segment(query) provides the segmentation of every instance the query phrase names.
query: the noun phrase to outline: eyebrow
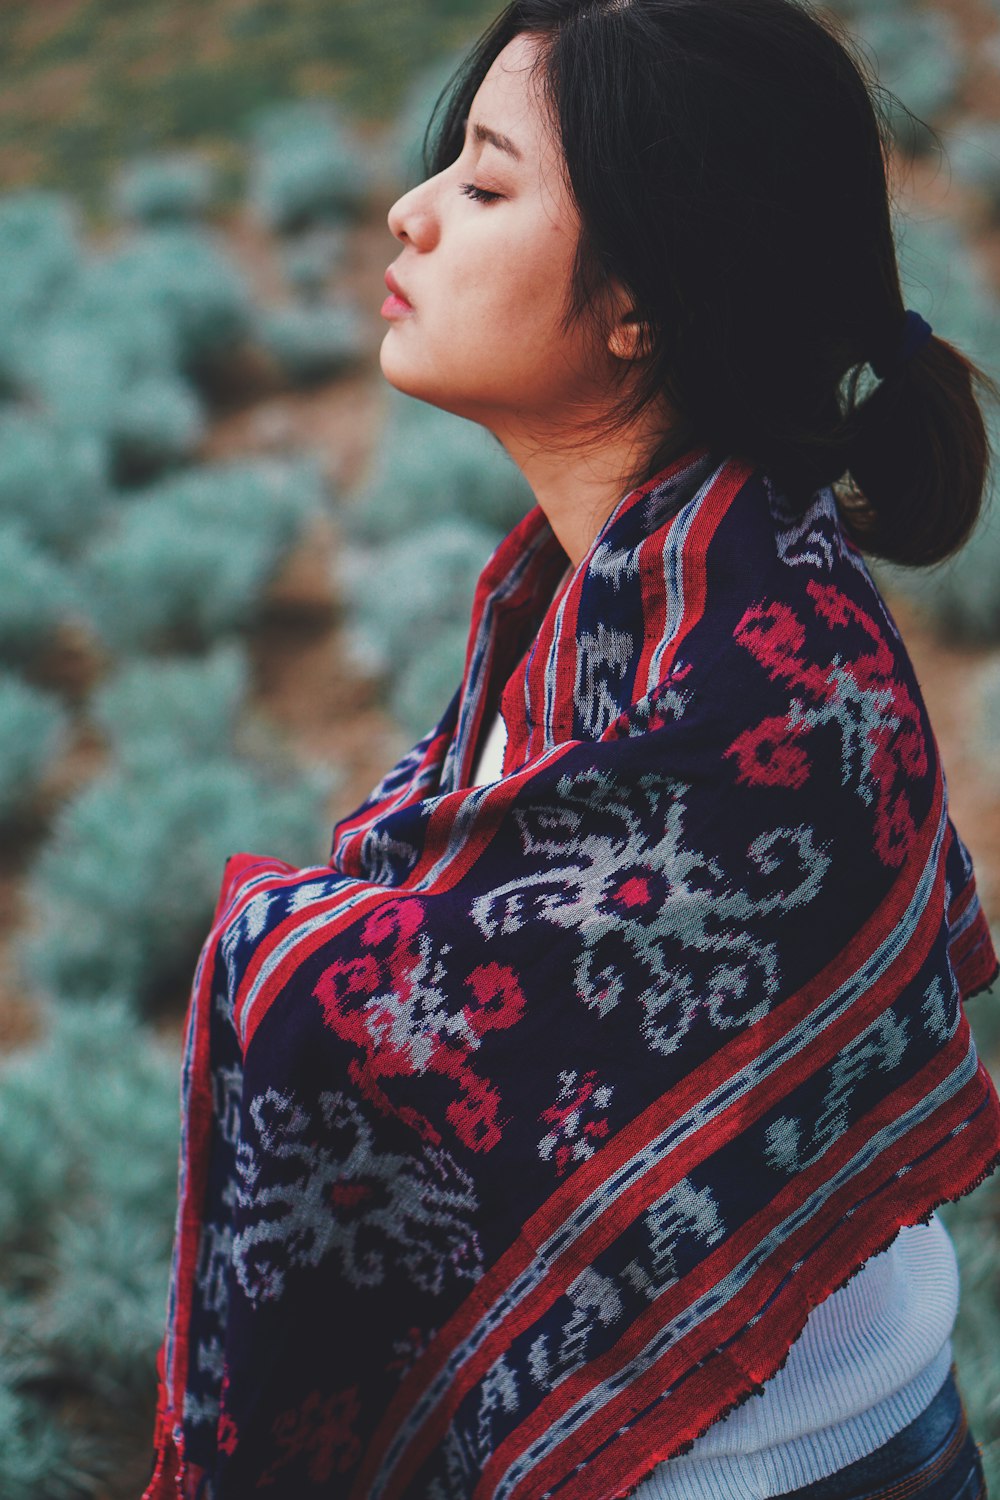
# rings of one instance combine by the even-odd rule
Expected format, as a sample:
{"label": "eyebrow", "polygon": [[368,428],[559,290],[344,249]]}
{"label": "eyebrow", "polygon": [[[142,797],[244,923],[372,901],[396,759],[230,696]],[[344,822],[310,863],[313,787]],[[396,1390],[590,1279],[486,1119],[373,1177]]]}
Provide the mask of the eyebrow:
{"label": "eyebrow", "polygon": [[[473,126],[473,136],[478,142],[490,144],[511,157],[519,163],[523,160],[521,152],[510,138],[506,135],[496,131],[480,122],[476,122]],[[468,116],[463,122],[463,128],[468,127]]]}

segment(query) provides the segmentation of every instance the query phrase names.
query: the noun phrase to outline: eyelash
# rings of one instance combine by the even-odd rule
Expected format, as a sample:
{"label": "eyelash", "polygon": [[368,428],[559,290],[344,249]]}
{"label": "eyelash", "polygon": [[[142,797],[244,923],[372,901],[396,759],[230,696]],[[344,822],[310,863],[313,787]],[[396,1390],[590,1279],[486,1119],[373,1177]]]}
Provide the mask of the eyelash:
{"label": "eyelash", "polygon": [[501,194],[482,189],[471,183],[464,183],[460,185],[460,191],[477,201],[484,203],[490,203],[501,198]]}

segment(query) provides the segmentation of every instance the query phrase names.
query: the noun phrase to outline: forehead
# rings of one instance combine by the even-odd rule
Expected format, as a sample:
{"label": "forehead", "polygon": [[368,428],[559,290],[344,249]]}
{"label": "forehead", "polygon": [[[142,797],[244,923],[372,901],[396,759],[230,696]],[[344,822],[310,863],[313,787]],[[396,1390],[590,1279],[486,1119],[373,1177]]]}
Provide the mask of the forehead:
{"label": "forehead", "polygon": [[559,153],[548,111],[543,98],[541,69],[533,73],[540,46],[536,38],[520,33],[506,45],[494,60],[479,86],[470,108],[470,118],[512,138],[525,159],[542,159]]}

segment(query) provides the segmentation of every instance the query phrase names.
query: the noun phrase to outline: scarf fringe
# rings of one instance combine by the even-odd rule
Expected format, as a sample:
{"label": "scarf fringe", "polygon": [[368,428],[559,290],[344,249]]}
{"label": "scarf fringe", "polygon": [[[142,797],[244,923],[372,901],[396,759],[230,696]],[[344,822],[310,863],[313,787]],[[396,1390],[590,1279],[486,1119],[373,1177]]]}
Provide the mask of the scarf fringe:
{"label": "scarf fringe", "polygon": [[786,1364],[814,1309],[848,1284],[875,1255],[883,1253],[893,1244],[902,1228],[929,1223],[931,1216],[945,1203],[959,1201],[970,1194],[989,1176],[1000,1168],[1000,1150],[998,1150],[981,1170],[962,1186],[944,1194],[932,1206],[914,1219],[901,1222],[887,1237],[849,1272],[816,1297],[809,1297],[806,1315],[783,1357],[773,1367],[763,1380],[752,1382],[709,1422],[705,1424],[668,1457],[664,1453],[651,1457],[641,1476],[608,1496],[606,1500],[627,1500],[661,1463],[689,1452],[700,1437],[753,1396],[763,1393],[767,1384]]}

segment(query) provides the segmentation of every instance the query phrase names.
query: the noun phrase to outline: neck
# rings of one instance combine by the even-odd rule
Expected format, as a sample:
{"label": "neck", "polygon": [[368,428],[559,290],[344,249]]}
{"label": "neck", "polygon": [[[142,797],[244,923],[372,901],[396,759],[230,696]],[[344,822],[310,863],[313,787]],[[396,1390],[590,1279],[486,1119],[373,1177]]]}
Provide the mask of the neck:
{"label": "neck", "polygon": [[654,454],[670,443],[670,428],[661,411],[599,448],[579,446],[579,433],[538,435],[537,429],[529,435],[521,429],[494,427],[494,434],[521,471],[574,568],[583,560],[600,530],[621,499],[640,482]]}

